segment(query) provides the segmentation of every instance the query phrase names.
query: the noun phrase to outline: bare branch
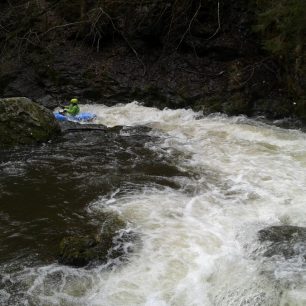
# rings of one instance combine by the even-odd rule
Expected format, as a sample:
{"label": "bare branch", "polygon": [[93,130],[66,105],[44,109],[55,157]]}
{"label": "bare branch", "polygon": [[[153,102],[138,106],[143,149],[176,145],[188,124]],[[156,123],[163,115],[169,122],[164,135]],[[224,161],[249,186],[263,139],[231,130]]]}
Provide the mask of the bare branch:
{"label": "bare branch", "polygon": [[209,40],[216,36],[220,30],[221,29],[220,14],[220,3],[218,0],[218,13],[217,11],[218,19],[218,28],[216,30],[207,40]]}
{"label": "bare branch", "polygon": [[58,29],[56,28],[61,28],[66,27],[73,26],[73,25],[85,23],[85,21],[79,21],[77,22],[69,23],[61,25],[55,26],[49,29],[45,32],[40,35],[44,35],[43,36],[45,35],[53,30]]}
{"label": "bare branch", "polygon": [[[188,32],[190,32],[190,30],[191,26],[199,11],[202,5],[202,1],[200,0],[199,5],[195,13],[191,19],[187,29],[186,30],[181,38],[180,42],[179,43],[175,49],[176,50],[178,49],[185,37]],[[219,2],[218,3],[219,5]]]}
{"label": "bare branch", "polygon": [[143,62],[140,58],[137,52],[130,43],[129,41],[121,31],[117,28],[113,22],[113,21],[110,15],[108,14],[100,7],[100,11],[109,19],[115,31],[117,31],[122,37],[133,52],[135,55],[138,61],[142,64],[143,68],[143,75],[147,74],[146,73],[146,68]]}

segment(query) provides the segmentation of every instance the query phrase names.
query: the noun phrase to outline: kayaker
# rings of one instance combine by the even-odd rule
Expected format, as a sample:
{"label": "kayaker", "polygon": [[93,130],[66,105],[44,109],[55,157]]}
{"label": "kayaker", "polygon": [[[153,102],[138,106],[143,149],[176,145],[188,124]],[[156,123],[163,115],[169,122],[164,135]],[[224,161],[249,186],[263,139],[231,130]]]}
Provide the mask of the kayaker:
{"label": "kayaker", "polygon": [[71,116],[75,116],[79,114],[80,110],[78,103],[78,99],[74,98],[70,100],[70,104],[67,106],[65,106],[63,111],[61,112],[60,113],[64,115],[68,115],[67,114]]}

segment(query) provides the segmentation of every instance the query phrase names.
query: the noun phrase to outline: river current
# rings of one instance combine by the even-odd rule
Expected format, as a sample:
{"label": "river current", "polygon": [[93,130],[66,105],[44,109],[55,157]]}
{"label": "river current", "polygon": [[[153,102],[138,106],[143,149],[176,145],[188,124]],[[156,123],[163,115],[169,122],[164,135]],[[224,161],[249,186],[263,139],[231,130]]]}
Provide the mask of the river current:
{"label": "river current", "polygon": [[[82,105],[81,110],[98,114],[95,123],[113,127],[112,135],[79,133],[68,134],[59,142],[42,145],[37,148],[16,149],[0,153],[0,198],[2,209],[0,213],[0,305],[20,305],[183,306],[236,306],[243,305],[280,306],[306,305],[306,257],[298,256],[286,260],[279,256],[268,258],[261,256],[261,245],[257,237],[258,231],[270,225],[287,225],[306,226],[306,135],[300,131],[285,129],[243,117],[229,117],[222,115],[203,116],[190,110],[160,110],[132,103],[110,107],[100,105]],[[141,241],[136,243],[126,262],[118,265],[108,263],[91,268],[74,268],[60,265],[50,256],[60,233],[77,232],[80,223],[85,231],[99,225],[98,214],[106,211],[116,212],[128,223],[129,229],[138,233]],[[20,207],[23,200],[27,207]]]}

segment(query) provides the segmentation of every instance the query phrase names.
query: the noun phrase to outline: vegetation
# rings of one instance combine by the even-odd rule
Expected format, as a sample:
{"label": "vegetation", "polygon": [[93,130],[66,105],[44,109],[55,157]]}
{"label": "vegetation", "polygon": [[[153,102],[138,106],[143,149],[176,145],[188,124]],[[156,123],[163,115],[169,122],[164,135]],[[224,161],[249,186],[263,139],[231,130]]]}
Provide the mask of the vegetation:
{"label": "vegetation", "polygon": [[304,0],[257,0],[257,24],[254,28],[261,36],[263,48],[269,52],[277,58],[284,71],[288,88],[289,89],[298,93],[302,93],[305,85],[305,73],[306,57],[305,53],[306,35],[306,6]]}
{"label": "vegetation", "polygon": [[[281,101],[291,114],[293,104],[299,115],[306,105],[306,57],[305,53],[306,17],[306,0],[131,0],[11,0],[0,3],[0,95],[11,96],[22,83],[24,87],[20,92],[24,93],[29,86],[29,79],[39,89],[33,99],[42,97],[40,89],[60,99],[70,90],[69,95],[78,95],[95,100],[117,101],[122,92],[125,97],[143,99],[154,96],[159,101],[164,101],[162,106],[193,107],[215,111],[253,114],[261,99],[265,105],[263,113],[272,108],[271,100]],[[92,63],[89,67],[84,59],[90,54]],[[5,90],[15,82],[14,89]],[[108,80],[112,80],[112,88]],[[79,67],[72,71],[73,66]]]}

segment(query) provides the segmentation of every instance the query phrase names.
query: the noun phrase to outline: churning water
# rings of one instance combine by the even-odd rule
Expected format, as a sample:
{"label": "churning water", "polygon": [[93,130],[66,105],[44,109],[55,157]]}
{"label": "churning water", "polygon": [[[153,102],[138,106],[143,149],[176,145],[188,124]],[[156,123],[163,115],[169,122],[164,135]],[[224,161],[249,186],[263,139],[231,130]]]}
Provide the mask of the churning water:
{"label": "churning water", "polygon": [[[128,126],[148,126],[148,136],[142,138],[143,149],[154,153],[147,162],[154,163],[153,158],[167,162],[168,168],[155,176],[154,185],[147,179],[141,184],[132,180],[135,176],[129,175],[128,188],[117,185],[88,200],[84,213],[88,218],[101,212],[114,211],[127,221],[130,228],[140,234],[141,242],[136,246],[127,263],[109,267],[110,263],[89,269],[85,268],[75,269],[54,263],[15,265],[14,261],[6,259],[1,267],[0,305],[81,305],[130,306],[134,305],[161,306],[260,305],[265,306],[306,305],[306,259],[301,255],[286,260],[279,256],[267,258],[261,256],[261,245],[257,238],[257,231],[271,225],[289,225],[306,226],[306,135],[300,131],[283,129],[241,117],[228,117],[220,115],[204,117],[190,110],[160,110],[133,103],[111,107],[96,105],[84,105],[81,110],[95,112],[98,117],[96,122],[111,127],[119,125]],[[178,171],[171,176],[172,184],[159,184],[155,177],[168,177],[169,164]],[[7,171],[22,171],[15,164],[6,167]],[[131,137],[129,129],[120,131],[122,137]],[[140,152],[134,152],[131,158],[141,158]],[[159,141],[150,141],[148,137]]]}

